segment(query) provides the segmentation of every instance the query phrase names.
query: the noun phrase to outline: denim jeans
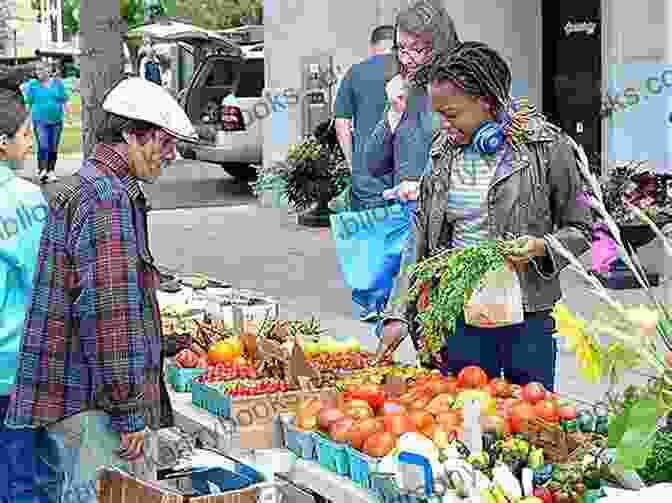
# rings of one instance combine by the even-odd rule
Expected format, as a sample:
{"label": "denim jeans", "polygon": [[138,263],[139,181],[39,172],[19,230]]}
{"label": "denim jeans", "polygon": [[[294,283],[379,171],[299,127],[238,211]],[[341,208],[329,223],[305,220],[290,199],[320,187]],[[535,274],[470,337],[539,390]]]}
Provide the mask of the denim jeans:
{"label": "denim jeans", "polygon": [[34,430],[13,430],[4,427],[4,420],[9,400],[9,397],[0,397],[0,445],[3,451],[0,457],[0,503],[48,503],[49,501],[39,482],[46,476],[46,467],[39,463],[38,452],[37,448],[41,438],[41,432]]}
{"label": "denim jeans", "polygon": [[455,334],[446,340],[442,353],[444,364],[442,371],[456,374],[464,367],[474,365],[482,367],[490,377],[499,377],[501,373],[514,384],[524,385],[532,381],[539,382],[549,390],[554,391],[556,386],[557,360],[557,342],[554,336],[555,324],[550,312],[526,313],[524,323],[508,327],[492,328],[482,328],[467,326],[462,319],[457,321]]}
{"label": "denim jeans", "polygon": [[46,164],[48,171],[53,171],[57,158],[63,127],[63,123],[48,123],[35,121],[34,124],[35,132],[38,144],[38,161]]}
{"label": "denim jeans", "polygon": [[90,411],[73,416],[51,426],[45,430],[45,437],[40,454],[49,471],[48,484],[50,503],[93,503],[97,502],[96,489],[97,469],[103,466],[116,467],[133,474],[132,466],[117,456],[116,451],[120,446],[120,435],[110,430],[111,418],[101,411]]}

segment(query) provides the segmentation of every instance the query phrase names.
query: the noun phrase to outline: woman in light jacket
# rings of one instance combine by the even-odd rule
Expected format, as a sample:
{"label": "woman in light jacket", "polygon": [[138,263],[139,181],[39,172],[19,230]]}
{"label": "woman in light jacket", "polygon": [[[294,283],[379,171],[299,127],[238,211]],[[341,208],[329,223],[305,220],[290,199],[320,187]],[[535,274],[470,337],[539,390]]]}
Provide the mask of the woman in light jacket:
{"label": "woman in light jacket", "polygon": [[24,323],[30,299],[42,230],[47,219],[48,207],[39,187],[16,176],[18,161],[30,160],[32,153],[32,131],[29,113],[23,105],[18,89],[0,89],[0,444],[3,450],[0,460],[0,503],[35,503],[48,501],[46,494],[40,491],[39,479],[45,472],[36,455],[39,434],[32,430],[13,430],[5,428],[4,423],[7,409],[16,381],[17,357],[21,344]]}

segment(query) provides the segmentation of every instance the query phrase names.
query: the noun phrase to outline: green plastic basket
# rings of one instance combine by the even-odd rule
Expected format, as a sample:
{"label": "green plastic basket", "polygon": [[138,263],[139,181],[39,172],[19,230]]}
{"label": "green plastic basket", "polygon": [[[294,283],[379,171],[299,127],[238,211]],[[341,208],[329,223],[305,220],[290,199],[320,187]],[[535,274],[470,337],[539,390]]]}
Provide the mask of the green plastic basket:
{"label": "green plastic basket", "polygon": [[227,419],[231,418],[231,397],[223,394],[215,388],[199,382],[194,382],[192,388],[192,404],[198,407],[206,410],[213,415]]}
{"label": "green plastic basket", "polygon": [[205,373],[207,369],[195,368],[181,368],[174,366],[170,366],[167,370],[167,375],[168,381],[175,391],[180,392],[191,392],[193,379]]}

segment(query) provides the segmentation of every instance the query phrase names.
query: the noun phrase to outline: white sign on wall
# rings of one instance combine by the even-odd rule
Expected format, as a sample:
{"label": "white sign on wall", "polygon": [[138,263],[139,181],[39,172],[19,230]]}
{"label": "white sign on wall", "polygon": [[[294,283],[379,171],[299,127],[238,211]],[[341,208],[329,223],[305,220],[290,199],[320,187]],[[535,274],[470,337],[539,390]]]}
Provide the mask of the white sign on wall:
{"label": "white sign on wall", "polygon": [[593,22],[581,22],[573,23],[569,21],[565,24],[564,30],[567,36],[574,33],[580,33],[582,32],[592,36],[595,32],[597,27],[597,23]]}

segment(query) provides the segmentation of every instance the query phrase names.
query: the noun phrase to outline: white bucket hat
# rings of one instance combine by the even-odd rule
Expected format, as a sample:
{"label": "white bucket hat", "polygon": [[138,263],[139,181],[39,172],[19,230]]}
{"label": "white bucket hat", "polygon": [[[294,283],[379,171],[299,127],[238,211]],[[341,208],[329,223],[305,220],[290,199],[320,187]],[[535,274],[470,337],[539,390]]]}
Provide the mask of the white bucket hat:
{"label": "white bucket hat", "polygon": [[180,140],[190,142],[198,142],[198,136],[193,125],[183,109],[171,94],[161,86],[138,77],[129,77],[121,82],[109,92],[103,103],[103,108],[106,112],[115,114],[119,116],[142,121],[155,125]]}

